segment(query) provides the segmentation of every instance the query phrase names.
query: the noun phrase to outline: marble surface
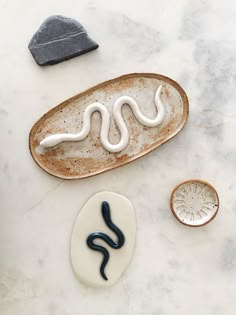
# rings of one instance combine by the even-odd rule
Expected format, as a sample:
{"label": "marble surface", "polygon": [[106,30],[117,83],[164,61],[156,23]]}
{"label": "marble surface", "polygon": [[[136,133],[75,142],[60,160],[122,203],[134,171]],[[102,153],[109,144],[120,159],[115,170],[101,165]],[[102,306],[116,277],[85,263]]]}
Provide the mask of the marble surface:
{"label": "marble surface", "polygon": [[[14,1],[0,0],[0,34],[1,38],[0,59],[0,141],[1,145],[0,160],[0,201],[0,315],[72,315],[76,314],[93,315],[123,314],[194,315],[234,315],[236,307],[236,214],[235,185],[236,156],[234,140],[236,129],[235,101],[236,97],[236,41],[234,32],[236,25],[236,1],[147,0],[143,1],[76,0]],[[69,97],[103,81],[130,72],[157,72],[171,77],[179,82],[188,93],[190,104],[190,116],[187,126],[178,136],[145,157],[126,166],[85,180],[66,181],[52,177],[41,170],[31,158],[28,148],[28,133],[35,121],[48,110]],[[123,277],[114,287],[102,290],[88,288],[78,282],[72,270],[70,259],[70,237],[76,217],[84,204],[93,193],[102,190],[109,190],[127,196],[135,206],[137,222],[137,242],[133,258]],[[27,48],[30,38],[47,16],[53,14],[60,14],[78,19],[100,46],[98,50],[55,66],[43,68],[37,66]],[[181,225],[173,216],[169,207],[169,199],[172,188],[181,181],[193,177],[208,180],[218,191],[220,199],[220,210],[214,221],[208,225],[194,229]]]}

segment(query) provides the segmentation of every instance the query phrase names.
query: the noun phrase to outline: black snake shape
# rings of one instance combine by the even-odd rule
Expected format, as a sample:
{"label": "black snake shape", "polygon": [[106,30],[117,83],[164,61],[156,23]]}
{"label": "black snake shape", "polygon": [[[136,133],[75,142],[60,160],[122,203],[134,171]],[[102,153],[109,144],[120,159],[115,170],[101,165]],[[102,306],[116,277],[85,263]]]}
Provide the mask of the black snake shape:
{"label": "black snake shape", "polygon": [[90,234],[87,239],[87,244],[90,249],[97,251],[103,254],[103,259],[100,268],[100,273],[103,278],[103,279],[107,281],[108,279],[105,273],[105,268],[109,260],[110,255],[107,249],[102,246],[98,245],[94,243],[94,240],[99,239],[100,239],[107,243],[111,248],[115,249],[119,249],[123,246],[125,242],[125,238],[124,235],[120,229],[112,222],[109,203],[107,201],[103,201],[101,209],[103,218],[106,224],[116,235],[118,240],[115,242],[106,234],[102,232],[95,232]]}

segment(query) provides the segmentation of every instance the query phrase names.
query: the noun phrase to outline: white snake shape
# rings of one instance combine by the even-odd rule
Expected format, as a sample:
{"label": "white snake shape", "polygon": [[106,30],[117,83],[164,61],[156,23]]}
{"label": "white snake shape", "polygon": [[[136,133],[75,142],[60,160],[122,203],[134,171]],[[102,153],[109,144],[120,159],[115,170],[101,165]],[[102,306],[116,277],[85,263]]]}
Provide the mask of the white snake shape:
{"label": "white snake shape", "polygon": [[162,86],[161,84],[157,90],[155,94],[155,103],[157,110],[157,115],[154,119],[150,119],[146,117],[142,114],[136,101],[132,97],[126,96],[122,96],[118,98],[114,104],[113,109],[113,113],[114,119],[120,131],[121,137],[119,143],[115,144],[111,144],[108,138],[109,131],[110,125],[110,115],[108,109],[102,104],[97,102],[93,103],[86,108],[83,117],[83,125],[82,129],[79,133],[75,134],[69,134],[67,133],[51,135],[45,138],[40,142],[40,146],[45,148],[49,148],[54,146],[62,142],[66,142],[70,141],[75,142],[80,141],[86,138],[90,132],[90,128],[91,116],[95,111],[99,111],[101,115],[102,121],[101,131],[100,136],[101,142],[103,146],[107,151],[115,153],[121,151],[128,145],[129,141],[129,132],[122,116],[121,108],[125,104],[129,105],[132,111],[138,122],[145,126],[150,127],[155,127],[162,123],[165,115],[164,105],[163,104],[160,97]]}

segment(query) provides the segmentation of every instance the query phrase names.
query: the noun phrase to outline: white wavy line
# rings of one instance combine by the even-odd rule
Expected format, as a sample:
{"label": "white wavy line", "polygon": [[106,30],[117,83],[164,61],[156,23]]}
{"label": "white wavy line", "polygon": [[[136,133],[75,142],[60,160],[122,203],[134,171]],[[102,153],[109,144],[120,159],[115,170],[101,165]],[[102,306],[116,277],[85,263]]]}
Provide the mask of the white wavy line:
{"label": "white wavy line", "polygon": [[75,142],[80,141],[86,138],[90,131],[90,126],[91,116],[95,111],[99,111],[102,117],[102,123],[100,136],[101,142],[104,148],[108,151],[113,153],[122,151],[129,143],[129,132],[123,118],[121,111],[123,105],[126,104],[130,106],[134,115],[139,122],[145,126],[150,127],[155,127],[159,125],[163,121],[165,114],[164,106],[162,102],[160,97],[162,86],[161,84],[157,90],[155,94],[155,103],[157,111],[157,115],[155,119],[150,119],[146,117],[142,114],[136,101],[132,97],[126,96],[119,97],[116,101],[113,107],[113,113],[114,119],[120,131],[121,136],[120,140],[118,144],[111,144],[108,138],[109,131],[110,125],[110,115],[108,110],[103,104],[96,102],[88,106],[85,110],[83,117],[83,125],[82,129],[79,133],[75,134],[57,134],[48,136],[40,142],[40,146],[45,148],[49,148],[54,146],[62,142],[66,142],[71,141]]}

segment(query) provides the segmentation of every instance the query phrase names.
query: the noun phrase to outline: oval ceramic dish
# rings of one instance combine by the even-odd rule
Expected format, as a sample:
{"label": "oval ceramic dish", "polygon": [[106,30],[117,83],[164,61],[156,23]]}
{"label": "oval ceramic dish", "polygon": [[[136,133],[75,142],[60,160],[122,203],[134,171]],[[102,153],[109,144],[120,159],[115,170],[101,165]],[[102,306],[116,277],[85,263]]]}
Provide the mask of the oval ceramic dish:
{"label": "oval ceramic dish", "polygon": [[[32,156],[39,166],[48,173],[55,176],[66,179],[72,179],[83,178],[104,172],[126,164],[139,158],[153,150],[175,136],[184,126],[188,117],[188,101],[187,96],[183,89],[176,82],[169,78],[158,74],[146,73],[135,73],[122,76],[100,84],[82,93],[77,95],[55,107],[38,120],[32,128],[29,137],[29,145]],[[141,113],[150,120],[158,115],[155,105],[157,92],[159,87],[161,104],[164,109],[164,117],[156,127],[148,127],[138,122],[131,109],[125,102],[122,108],[122,117],[129,133],[129,138],[128,145],[119,152],[108,152],[101,143],[100,134],[102,124],[100,113],[96,112],[92,114],[91,121],[90,132],[83,140],[76,142],[62,142],[54,146],[48,148],[42,147],[42,141],[49,136],[60,134],[78,134],[81,130],[83,126],[83,116],[86,109],[89,105],[98,102],[104,106],[106,111],[110,117],[109,140],[111,144],[117,144],[120,140],[120,131],[114,120],[112,111],[114,104],[120,97],[131,98],[138,104]]]}

